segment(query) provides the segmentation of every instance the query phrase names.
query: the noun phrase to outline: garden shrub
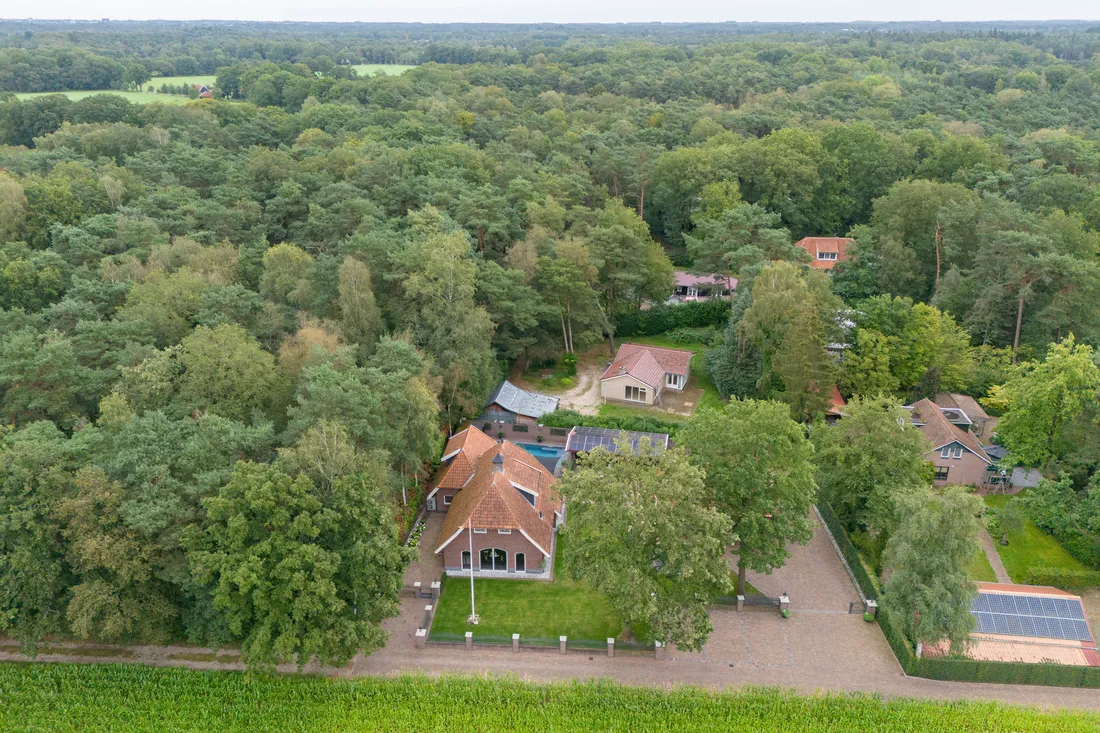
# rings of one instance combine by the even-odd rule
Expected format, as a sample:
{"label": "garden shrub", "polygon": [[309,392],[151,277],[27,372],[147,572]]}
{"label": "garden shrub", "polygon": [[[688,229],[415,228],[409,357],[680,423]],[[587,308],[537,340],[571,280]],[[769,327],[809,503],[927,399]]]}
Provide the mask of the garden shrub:
{"label": "garden shrub", "polygon": [[639,310],[619,315],[616,319],[616,335],[622,338],[637,336],[651,336],[682,328],[693,328],[725,326],[730,317],[731,305],[727,299],[706,300],[679,304],[660,304],[646,310]]}
{"label": "garden shrub", "polygon": [[1092,570],[1076,570],[1054,567],[1033,567],[1028,570],[1024,580],[1025,584],[1052,586],[1064,589],[1070,589],[1100,587],[1100,571]]}

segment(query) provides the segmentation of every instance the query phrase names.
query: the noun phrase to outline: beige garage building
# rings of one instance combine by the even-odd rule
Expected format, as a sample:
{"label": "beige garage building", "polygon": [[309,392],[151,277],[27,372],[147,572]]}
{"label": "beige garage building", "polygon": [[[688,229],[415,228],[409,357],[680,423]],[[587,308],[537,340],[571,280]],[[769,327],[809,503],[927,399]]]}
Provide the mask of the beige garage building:
{"label": "beige garage building", "polygon": [[600,378],[601,396],[606,400],[613,400],[651,405],[660,403],[661,394],[666,390],[681,391],[685,388],[690,376],[690,362],[694,352],[683,350],[661,348],[627,343],[621,345],[613,361]]}

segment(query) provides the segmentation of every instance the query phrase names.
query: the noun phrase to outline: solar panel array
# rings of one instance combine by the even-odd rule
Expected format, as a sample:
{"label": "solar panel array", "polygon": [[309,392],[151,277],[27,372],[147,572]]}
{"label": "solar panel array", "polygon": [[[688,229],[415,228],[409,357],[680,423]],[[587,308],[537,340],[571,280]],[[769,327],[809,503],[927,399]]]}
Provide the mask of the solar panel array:
{"label": "solar panel array", "polygon": [[659,450],[664,449],[669,435],[643,432],[625,431],[614,429],[586,427],[577,426],[571,432],[568,440],[567,449],[571,451],[584,452],[602,446],[612,451],[616,451],[616,441],[625,438],[629,441],[633,449],[637,450],[642,439],[648,438],[652,446]]}
{"label": "solar panel array", "polygon": [[972,612],[977,620],[977,632],[1092,642],[1092,638],[1087,625],[1081,601],[1076,598],[1041,596],[1008,595],[992,593],[979,593],[972,603]]}

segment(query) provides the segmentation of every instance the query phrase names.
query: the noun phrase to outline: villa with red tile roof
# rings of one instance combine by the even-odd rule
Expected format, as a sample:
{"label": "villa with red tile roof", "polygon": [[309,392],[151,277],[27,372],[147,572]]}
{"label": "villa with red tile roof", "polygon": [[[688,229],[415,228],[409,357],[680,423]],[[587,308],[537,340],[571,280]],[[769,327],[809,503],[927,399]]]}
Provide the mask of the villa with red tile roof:
{"label": "villa with red tile roof", "polygon": [[690,376],[690,363],[694,352],[683,350],[671,349],[626,343],[621,345],[613,361],[600,378],[600,393],[602,398],[650,405],[659,404],[661,394],[666,390],[683,391]]}
{"label": "villa with red tile roof", "polygon": [[933,446],[926,458],[935,465],[934,485],[957,484],[979,486],[985,482],[988,469],[994,463],[974,434],[952,423],[944,409],[925,398],[908,407],[912,416],[912,424],[918,427]]}
{"label": "villa with red tile roof", "polygon": [[472,570],[476,574],[507,577],[546,578],[552,574],[556,529],[563,518],[562,502],[555,488],[556,478],[522,447],[508,441],[497,442],[474,426],[470,426],[448,440],[441,466],[427,500],[428,510],[446,513],[434,553],[441,556],[445,570],[452,573]]}
{"label": "villa with red tile roof", "polygon": [[850,259],[846,249],[855,239],[839,237],[805,237],[794,244],[810,254],[811,258],[810,266],[816,269],[831,270],[840,262]]}

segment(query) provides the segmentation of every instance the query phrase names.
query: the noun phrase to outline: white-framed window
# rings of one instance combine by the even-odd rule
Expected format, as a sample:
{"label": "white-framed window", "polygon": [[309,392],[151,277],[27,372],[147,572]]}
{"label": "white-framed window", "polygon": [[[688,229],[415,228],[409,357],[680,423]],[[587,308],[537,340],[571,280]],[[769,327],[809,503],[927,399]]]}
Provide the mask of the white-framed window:
{"label": "white-framed window", "polygon": [[487,548],[480,551],[479,556],[479,564],[480,570],[499,571],[503,571],[507,570],[507,552],[498,548]]}
{"label": "white-framed window", "polygon": [[452,502],[453,496],[451,495],[444,495],[443,498],[443,505],[446,506],[450,506]]}
{"label": "white-framed window", "polygon": [[517,486],[515,487],[521,495],[531,506],[535,506],[536,502],[536,496],[535,494]]}
{"label": "white-framed window", "polygon": [[515,571],[518,572],[526,572],[525,553],[517,553],[514,555]]}
{"label": "white-framed window", "polygon": [[940,455],[941,457],[946,459],[951,457],[952,447],[949,445],[942,447]]}
{"label": "white-framed window", "polygon": [[644,388],[631,385],[625,386],[625,398],[627,401],[646,402],[646,389]]}
{"label": "white-framed window", "polygon": [[498,529],[497,532],[500,535],[509,535],[513,532],[512,531],[511,529]]}
{"label": "white-framed window", "polygon": [[957,459],[961,459],[963,454],[963,449],[961,446],[957,446],[953,449],[952,458]]}
{"label": "white-framed window", "polygon": [[838,256],[836,252],[818,252],[817,255],[818,260],[837,260],[837,256]]}
{"label": "white-framed window", "polygon": [[471,555],[469,551],[462,551],[461,556],[461,568],[464,570],[469,570],[471,567]]}
{"label": "white-framed window", "polygon": [[476,528],[473,530],[474,534],[487,534],[488,530],[483,528],[479,529],[480,528]]}
{"label": "white-framed window", "polygon": [[666,386],[677,389],[681,389],[684,384],[684,375],[671,373],[666,373]]}

